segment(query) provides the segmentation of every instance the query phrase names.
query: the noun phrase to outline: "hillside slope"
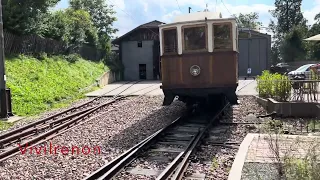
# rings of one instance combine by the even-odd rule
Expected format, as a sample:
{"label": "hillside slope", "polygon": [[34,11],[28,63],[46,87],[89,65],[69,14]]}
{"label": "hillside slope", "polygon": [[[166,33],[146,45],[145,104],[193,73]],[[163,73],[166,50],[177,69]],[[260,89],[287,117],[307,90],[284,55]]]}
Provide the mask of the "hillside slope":
{"label": "hillside slope", "polygon": [[6,57],[5,66],[6,64],[7,87],[11,88],[13,112],[17,115],[24,116],[35,115],[53,108],[65,105],[76,99],[83,97],[85,92],[81,92],[82,89],[87,87],[94,83],[96,78],[98,78],[104,71],[104,67],[103,63],[96,63],[77,58],[77,62],[70,63],[64,57],[54,56],[49,58],[45,57],[42,61],[28,56],[21,55],[13,57]]}

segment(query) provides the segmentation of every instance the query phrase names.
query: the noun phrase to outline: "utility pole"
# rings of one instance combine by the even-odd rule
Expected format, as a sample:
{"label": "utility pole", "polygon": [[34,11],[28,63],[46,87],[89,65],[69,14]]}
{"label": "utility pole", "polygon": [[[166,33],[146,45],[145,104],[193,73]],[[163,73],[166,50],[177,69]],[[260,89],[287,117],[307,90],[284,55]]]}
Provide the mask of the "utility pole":
{"label": "utility pole", "polygon": [[8,116],[7,107],[6,88],[6,78],[5,72],[4,53],[4,41],[3,28],[2,9],[2,1],[0,0],[0,107],[0,118],[7,118]]}
{"label": "utility pole", "polygon": [[[189,7],[189,12],[190,14],[191,7]],[[2,0],[0,0],[0,1],[1,1]]]}

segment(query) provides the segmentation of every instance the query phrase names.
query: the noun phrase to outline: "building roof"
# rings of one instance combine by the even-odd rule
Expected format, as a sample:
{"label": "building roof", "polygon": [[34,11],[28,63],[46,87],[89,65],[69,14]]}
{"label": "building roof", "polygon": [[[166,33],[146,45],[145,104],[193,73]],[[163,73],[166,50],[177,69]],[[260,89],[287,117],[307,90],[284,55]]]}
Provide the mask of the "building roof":
{"label": "building roof", "polygon": [[271,35],[266,33],[262,33],[258,31],[260,30],[245,28],[239,28],[238,30],[241,32],[250,33],[258,36],[262,36],[267,38],[271,38]]}
{"label": "building roof", "polygon": [[166,24],[157,20],[155,20],[150,22],[149,22],[141,25],[128,32],[120,37],[112,41],[113,44],[118,44],[122,39],[126,37],[130,34],[139,29],[141,29],[148,28],[146,29],[153,28],[159,28],[158,26],[162,24]]}

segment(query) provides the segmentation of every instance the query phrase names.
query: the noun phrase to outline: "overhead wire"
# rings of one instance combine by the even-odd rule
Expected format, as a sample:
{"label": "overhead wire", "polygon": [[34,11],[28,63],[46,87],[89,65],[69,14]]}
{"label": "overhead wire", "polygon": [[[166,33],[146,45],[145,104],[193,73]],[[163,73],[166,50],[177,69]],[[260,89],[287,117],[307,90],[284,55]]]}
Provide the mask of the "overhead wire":
{"label": "overhead wire", "polygon": [[[235,15],[231,13],[224,3],[223,0],[221,0],[222,3],[227,10],[231,15],[232,16],[234,16],[240,25],[244,25],[243,24],[240,19],[235,16]],[[267,27],[266,27],[259,27],[259,31],[263,28],[269,30],[271,29]],[[250,26],[249,29],[248,27],[249,31],[251,30]],[[246,28],[242,26],[241,28]]]}
{"label": "overhead wire", "polygon": [[238,18],[233,14],[232,14],[224,3],[223,0],[221,0],[221,2],[227,10],[231,15],[232,16],[235,18],[236,18],[236,19],[241,26],[242,24],[242,23],[240,19]]}
{"label": "overhead wire", "polygon": [[[117,7],[119,8],[117,9],[119,9],[125,13],[131,18],[135,17],[131,15],[116,5],[113,1],[109,0],[108,0],[111,4]],[[157,36],[159,36],[159,34],[153,31],[149,28],[147,27],[143,27],[149,30]],[[137,20],[136,18],[135,20]]]}
{"label": "overhead wire", "polygon": [[180,11],[182,12],[179,4],[178,0],[176,0],[178,6]]}

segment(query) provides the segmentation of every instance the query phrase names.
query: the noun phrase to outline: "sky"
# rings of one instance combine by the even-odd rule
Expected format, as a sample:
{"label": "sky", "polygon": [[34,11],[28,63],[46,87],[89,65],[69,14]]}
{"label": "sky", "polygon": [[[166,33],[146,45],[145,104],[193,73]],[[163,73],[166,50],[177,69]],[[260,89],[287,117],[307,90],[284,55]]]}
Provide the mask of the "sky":
{"label": "sky", "polygon": [[[119,30],[114,36],[118,36],[119,37],[124,34],[140,25],[151,21],[156,20],[166,23],[170,23],[176,14],[177,15],[188,13],[188,7],[192,8],[191,12],[203,11],[208,3],[209,12],[221,12],[222,17],[229,17],[233,14],[257,12],[259,15],[259,21],[262,22],[264,27],[267,27],[272,17],[268,10],[274,9],[274,0],[106,0],[107,4],[113,5],[116,12],[117,21],[112,25]],[[315,15],[320,12],[320,0],[302,0],[302,10],[304,17],[308,20],[308,24],[313,24]],[[69,7],[69,0],[61,0],[54,9],[63,9]],[[271,34],[267,29],[263,28],[262,27],[261,32]]]}

